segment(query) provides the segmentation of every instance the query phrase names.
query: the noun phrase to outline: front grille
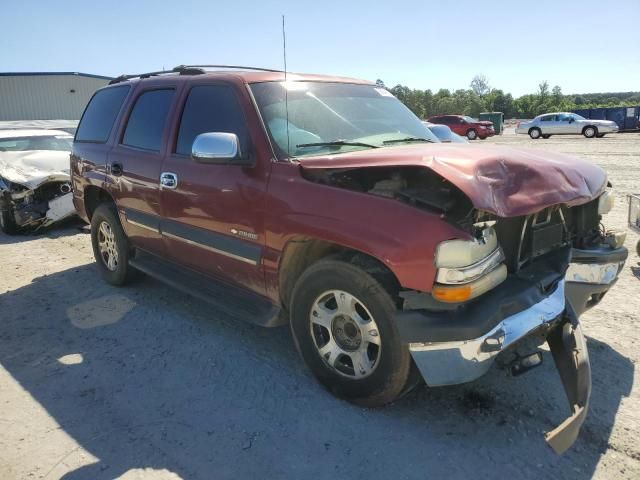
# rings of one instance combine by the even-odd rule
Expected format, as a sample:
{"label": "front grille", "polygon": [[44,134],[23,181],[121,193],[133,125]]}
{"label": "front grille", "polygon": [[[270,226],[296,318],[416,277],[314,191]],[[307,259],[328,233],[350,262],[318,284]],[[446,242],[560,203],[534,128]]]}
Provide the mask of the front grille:
{"label": "front grille", "polygon": [[498,241],[504,251],[508,270],[512,273],[519,271],[522,267],[553,251],[569,245],[579,248],[584,248],[599,238],[599,217],[597,213],[597,199],[584,205],[569,208],[565,206],[554,206],[532,215],[498,219],[495,225]]}

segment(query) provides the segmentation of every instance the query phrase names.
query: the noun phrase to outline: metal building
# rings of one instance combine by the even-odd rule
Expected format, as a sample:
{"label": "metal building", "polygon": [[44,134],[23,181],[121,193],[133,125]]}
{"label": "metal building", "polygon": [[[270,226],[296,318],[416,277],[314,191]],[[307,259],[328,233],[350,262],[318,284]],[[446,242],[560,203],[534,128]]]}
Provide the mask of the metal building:
{"label": "metal building", "polygon": [[74,72],[18,72],[16,73],[0,73],[0,120],[49,120],[54,119],[79,120],[85,106],[94,92],[99,88],[106,85],[111,78],[103,76]]}

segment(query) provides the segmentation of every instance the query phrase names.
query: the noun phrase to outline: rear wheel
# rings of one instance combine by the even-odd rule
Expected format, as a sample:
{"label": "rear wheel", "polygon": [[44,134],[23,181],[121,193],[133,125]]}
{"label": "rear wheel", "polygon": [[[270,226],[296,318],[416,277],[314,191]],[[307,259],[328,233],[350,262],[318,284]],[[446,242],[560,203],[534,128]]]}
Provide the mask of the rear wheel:
{"label": "rear wheel", "polygon": [[17,224],[16,226],[14,214],[12,210],[0,210],[0,230],[6,234],[11,235],[17,233],[18,229]]}
{"label": "rear wheel", "polygon": [[588,126],[583,129],[583,135],[587,138],[593,138],[597,136],[598,134],[597,128],[593,126]]}
{"label": "rear wheel", "polygon": [[337,260],[321,260],[309,268],[297,282],[293,293],[291,307],[291,327],[296,346],[305,362],[320,382],[335,395],[360,405],[374,407],[389,403],[408,391],[406,387],[415,384],[410,354],[406,345],[401,342],[393,318],[396,306],[388,291],[366,271],[351,264]]}
{"label": "rear wheel", "polygon": [[467,138],[470,140],[475,140],[477,137],[477,133],[475,129],[470,129],[466,134]]}
{"label": "rear wheel", "polygon": [[113,285],[120,286],[126,284],[138,274],[128,263],[133,251],[120,223],[115,206],[111,204],[101,204],[96,209],[91,220],[91,235],[92,245],[98,269],[104,280]]}
{"label": "rear wheel", "polygon": [[541,132],[539,128],[531,128],[529,131],[529,136],[533,139],[539,139],[541,136]]}

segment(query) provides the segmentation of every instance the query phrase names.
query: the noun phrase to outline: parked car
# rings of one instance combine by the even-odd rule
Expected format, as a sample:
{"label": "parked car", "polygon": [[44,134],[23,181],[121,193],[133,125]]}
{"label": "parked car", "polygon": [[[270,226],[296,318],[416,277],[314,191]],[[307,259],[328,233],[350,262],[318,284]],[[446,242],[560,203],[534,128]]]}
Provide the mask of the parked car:
{"label": "parked car", "polygon": [[446,143],[468,143],[465,137],[463,137],[453,132],[447,125],[430,123],[431,122],[422,122],[441,142]]}
{"label": "parked car", "polygon": [[386,90],[366,81],[314,75],[288,75],[271,71],[207,71],[197,66],[175,68],[173,73],[120,77],[95,93],[84,112],[75,137],[71,159],[74,203],[80,216],[90,222],[93,249],[100,275],[112,285],[124,285],[139,270],[206,300],[229,315],[262,326],[289,325],[298,351],[318,380],[336,395],[361,405],[380,406],[399,398],[423,377],[429,387],[470,382],[486,373],[500,352],[510,356],[513,373],[521,373],[541,363],[537,345],[547,340],[571,404],[571,417],[545,437],[558,453],[572,445],[587,412],[591,386],[589,360],[577,315],[598,302],[614,282],[628,254],[617,236],[604,233],[602,216],[612,207],[606,172],[586,161],[550,152],[490,148],[468,148],[439,142],[405,106]]}
{"label": "parked car", "polygon": [[516,134],[527,134],[533,139],[548,138],[552,135],[577,134],[581,134],[588,138],[602,138],[608,133],[614,133],[618,132],[619,128],[615,122],[607,120],[600,120],[586,119],[578,114],[566,112],[557,112],[537,116],[533,120],[518,123],[516,129]]}
{"label": "parked car", "polygon": [[26,229],[37,229],[76,214],[72,201],[69,167],[69,159],[72,137],[64,131],[52,130],[33,130],[0,130],[0,229],[7,234],[13,234]]}
{"label": "parked car", "polygon": [[491,136],[495,135],[494,127],[492,121],[479,121],[468,116],[458,115],[440,115],[430,117],[427,121],[431,123],[447,125],[453,132],[461,136],[465,136],[470,140],[475,140],[477,137],[483,140]]}

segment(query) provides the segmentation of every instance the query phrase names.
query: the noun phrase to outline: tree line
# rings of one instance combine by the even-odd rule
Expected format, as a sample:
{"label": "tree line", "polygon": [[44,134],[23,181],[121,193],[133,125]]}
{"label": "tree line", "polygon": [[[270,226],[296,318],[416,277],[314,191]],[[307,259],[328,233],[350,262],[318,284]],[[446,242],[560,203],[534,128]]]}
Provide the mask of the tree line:
{"label": "tree line", "polygon": [[[412,89],[403,85],[398,85],[388,89],[420,118],[427,118],[432,115],[447,114],[461,114],[477,117],[482,111],[502,111],[506,118],[532,118],[545,112],[560,111],[603,107],[636,106],[640,105],[640,92],[597,93],[573,95],[563,95],[560,85],[550,88],[548,81],[540,82],[537,92],[515,98],[509,93],[491,87],[486,77],[478,75],[473,78],[468,89],[459,89],[452,92],[448,89],[441,89],[435,93],[430,90]],[[377,80],[378,85],[384,86],[383,81]]]}

